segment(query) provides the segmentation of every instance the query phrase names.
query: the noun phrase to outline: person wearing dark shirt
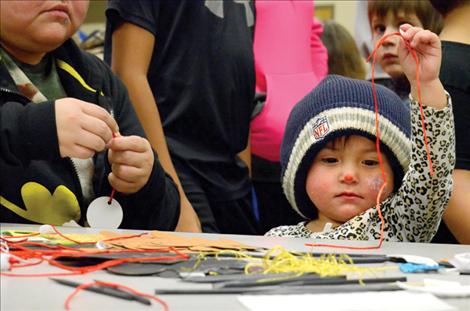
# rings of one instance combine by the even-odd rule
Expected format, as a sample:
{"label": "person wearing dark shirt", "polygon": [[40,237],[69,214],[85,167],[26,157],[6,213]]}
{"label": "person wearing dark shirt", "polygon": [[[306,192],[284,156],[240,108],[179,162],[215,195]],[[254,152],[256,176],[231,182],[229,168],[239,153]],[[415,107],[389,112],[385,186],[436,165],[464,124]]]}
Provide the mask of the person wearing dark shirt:
{"label": "person wearing dark shirt", "polygon": [[442,42],[442,64],[440,74],[440,79],[452,98],[454,113],[456,144],[456,163],[453,178],[454,189],[439,229],[433,241],[437,243],[455,243],[470,244],[470,125],[470,61],[470,29],[467,24],[470,17],[470,0],[454,0],[442,1],[430,0],[431,4],[444,16],[444,27],[440,35]]}
{"label": "person wearing dark shirt", "polygon": [[180,222],[184,230],[194,230],[195,217],[185,217],[182,212],[195,210],[200,220],[204,232],[256,234],[258,230],[251,202],[251,183],[247,164],[238,156],[248,145],[249,126],[253,103],[255,79],[252,42],[254,19],[253,3],[232,1],[129,1],[110,0],[107,12],[107,30],[105,42],[105,58],[127,86],[137,112],[152,145],[159,155],[165,168],[182,186],[183,203],[187,200],[186,207],[182,205]]}

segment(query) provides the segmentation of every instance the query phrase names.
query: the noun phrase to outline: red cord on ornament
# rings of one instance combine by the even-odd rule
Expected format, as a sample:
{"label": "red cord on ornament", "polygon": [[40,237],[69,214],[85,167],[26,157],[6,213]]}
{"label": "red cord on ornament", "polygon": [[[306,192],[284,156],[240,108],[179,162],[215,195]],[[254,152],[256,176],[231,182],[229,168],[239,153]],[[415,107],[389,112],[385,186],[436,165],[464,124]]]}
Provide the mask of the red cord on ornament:
{"label": "red cord on ornament", "polygon": [[[113,187],[108,201],[108,205],[110,205],[111,204],[116,192],[115,188]],[[116,138],[116,133],[113,132],[112,135],[114,140],[115,136]]]}

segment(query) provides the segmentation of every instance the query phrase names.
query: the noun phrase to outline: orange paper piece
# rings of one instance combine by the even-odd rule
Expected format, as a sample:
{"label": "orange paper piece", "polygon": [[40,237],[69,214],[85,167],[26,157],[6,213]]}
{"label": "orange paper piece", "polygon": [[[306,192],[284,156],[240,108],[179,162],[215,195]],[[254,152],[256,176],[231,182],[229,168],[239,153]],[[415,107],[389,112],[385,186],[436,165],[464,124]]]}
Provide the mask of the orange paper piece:
{"label": "orange paper piece", "polygon": [[[234,250],[253,250],[256,248],[232,240],[224,239],[209,239],[197,237],[186,237],[167,232],[153,231],[138,237],[123,239],[122,240],[118,239],[105,243],[109,246],[120,248],[135,250],[150,250],[167,249],[171,247],[181,251],[205,251]],[[101,235],[113,238],[117,238],[120,236],[115,234],[111,237],[108,233],[102,232]]]}

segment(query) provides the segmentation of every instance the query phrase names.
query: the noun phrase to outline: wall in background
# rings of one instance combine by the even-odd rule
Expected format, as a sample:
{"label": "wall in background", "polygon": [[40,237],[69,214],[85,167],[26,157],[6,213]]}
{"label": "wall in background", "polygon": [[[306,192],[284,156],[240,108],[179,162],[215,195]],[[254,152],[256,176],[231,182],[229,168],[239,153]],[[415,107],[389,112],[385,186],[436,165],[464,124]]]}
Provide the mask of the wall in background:
{"label": "wall in background", "polygon": [[[357,2],[352,0],[344,1],[316,0],[315,3],[316,16],[320,19],[332,19],[339,23],[348,29],[351,34],[354,34],[355,18],[356,18]],[[358,0],[361,1],[366,1],[364,0]]]}
{"label": "wall in background", "polygon": [[107,6],[107,0],[91,0],[86,19],[80,28],[80,30],[88,34],[95,30],[105,30],[105,10]]}

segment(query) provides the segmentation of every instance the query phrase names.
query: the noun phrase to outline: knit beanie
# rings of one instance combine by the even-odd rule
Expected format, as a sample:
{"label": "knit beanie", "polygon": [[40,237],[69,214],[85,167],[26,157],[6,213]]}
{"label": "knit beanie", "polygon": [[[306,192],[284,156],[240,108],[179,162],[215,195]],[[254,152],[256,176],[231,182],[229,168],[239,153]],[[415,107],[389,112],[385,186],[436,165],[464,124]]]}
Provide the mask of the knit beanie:
{"label": "knit beanie", "polygon": [[[281,180],[284,192],[293,209],[306,219],[315,219],[319,216],[317,209],[311,201],[306,192],[306,180],[308,172],[317,153],[330,141],[342,136],[361,135],[376,142],[375,112],[372,88],[372,84],[367,81],[351,79],[336,75],[329,75],[323,80],[293,108],[288,120],[281,148]],[[398,189],[408,168],[411,148],[410,133],[410,115],[409,104],[405,103],[392,91],[380,85],[376,85],[376,92],[378,101],[380,149],[387,157],[391,165],[395,180],[394,191]]]}

